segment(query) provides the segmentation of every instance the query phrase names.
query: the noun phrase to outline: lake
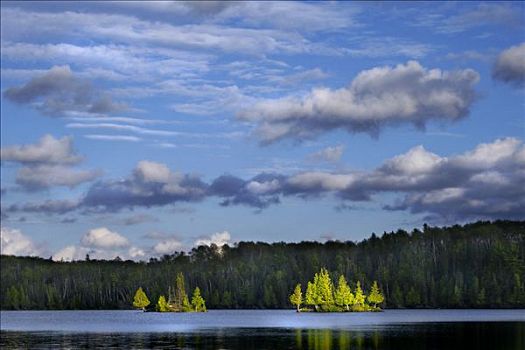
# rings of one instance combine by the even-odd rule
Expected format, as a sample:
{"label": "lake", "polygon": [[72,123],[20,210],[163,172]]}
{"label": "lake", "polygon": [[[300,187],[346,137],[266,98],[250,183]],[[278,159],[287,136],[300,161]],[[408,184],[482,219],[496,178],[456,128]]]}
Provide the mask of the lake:
{"label": "lake", "polygon": [[495,349],[525,349],[525,310],[389,310],[379,313],[332,313],[328,314],[306,313],[298,314],[291,310],[212,310],[207,313],[145,313],[136,311],[0,311],[1,348],[34,348],[45,349],[68,348],[131,348],[136,349],[153,348],[176,349],[305,349],[325,350],[332,349]]}

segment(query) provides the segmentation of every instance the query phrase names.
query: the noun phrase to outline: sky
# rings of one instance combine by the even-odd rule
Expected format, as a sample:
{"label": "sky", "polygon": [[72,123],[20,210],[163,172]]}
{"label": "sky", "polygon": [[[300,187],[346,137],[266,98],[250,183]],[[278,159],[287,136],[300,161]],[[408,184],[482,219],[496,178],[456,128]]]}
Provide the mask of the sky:
{"label": "sky", "polygon": [[100,258],[148,259],[205,244],[233,244],[240,241],[359,241],[374,233],[432,225],[450,225],[478,220],[525,219],[525,3],[515,2],[415,2],[135,2],[1,2],[1,254],[42,256],[60,260]]}

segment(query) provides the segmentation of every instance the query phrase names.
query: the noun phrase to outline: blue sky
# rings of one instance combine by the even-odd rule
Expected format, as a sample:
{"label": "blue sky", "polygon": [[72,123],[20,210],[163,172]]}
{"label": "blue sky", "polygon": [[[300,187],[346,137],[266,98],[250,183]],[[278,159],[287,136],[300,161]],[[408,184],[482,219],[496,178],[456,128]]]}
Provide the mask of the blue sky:
{"label": "blue sky", "polygon": [[56,259],[81,259],[88,253],[95,257],[145,259],[179,250],[190,250],[195,244],[230,243],[241,241],[361,240],[373,232],[435,224],[454,224],[480,219],[524,219],[525,204],[525,103],[525,4],[517,2],[420,3],[272,2],[70,2],[1,2],[2,254],[52,256]]}

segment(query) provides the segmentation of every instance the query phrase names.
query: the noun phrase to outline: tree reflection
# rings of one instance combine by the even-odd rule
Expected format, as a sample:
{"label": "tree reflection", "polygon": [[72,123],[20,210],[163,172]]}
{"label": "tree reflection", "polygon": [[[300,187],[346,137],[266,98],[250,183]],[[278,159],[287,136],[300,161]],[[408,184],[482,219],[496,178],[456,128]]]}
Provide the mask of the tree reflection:
{"label": "tree reflection", "polygon": [[488,349],[523,350],[525,346],[525,322],[491,322],[481,323],[469,322],[465,323],[418,324],[393,326],[367,330],[302,329],[234,328],[209,330],[205,332],[187,333],[77,333],[42,332],[21,332],[1,331],[0,349],[36,348],[43,349],[72,348],[77,349],[87,349],[103,347],[107,349],[214,349],[235,350],[266,349],[335,350],[351,349],[362,350],[379,350],[402,349],[406,350],[435,349],[459,350],[472,349]]}

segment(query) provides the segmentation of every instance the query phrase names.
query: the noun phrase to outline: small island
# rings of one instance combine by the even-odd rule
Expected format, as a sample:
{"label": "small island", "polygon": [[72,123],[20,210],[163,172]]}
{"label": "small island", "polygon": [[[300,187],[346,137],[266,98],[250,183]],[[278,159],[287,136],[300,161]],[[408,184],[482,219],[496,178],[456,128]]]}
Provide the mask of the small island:
{"label": "small island", "polygon": [[377,281],[373,281],[370,292],[366,297],[361,287],[360,281],[357,281],[356,286],[353,293],[343,274],[339,277],[336,289],[326,268],[321,268],[320,272],[315,274],[313,282],[309,281],[307,285],[306,294],[304,299],[304,303],[313,308],[301,308],[303,301],[303,296],[301,284],[297,284],[289,299],[292,304],[296,306],[297,312],[305,311],[309,312],[313,311],[318,312],[373,312],[382,311],[378,305],[383,303],[385,299],[378,286]]}
{"label": "small island", "polygon": [[169,312],[205,312],[207,311],[204,298],[201,296],[200,287],[195,287],[190,304],[190,302],[185,287],[184,275],[180,272],[176,276],[175,288],[173,289],[169,285],[168,295],[168,299],[163,295],[159,296],[157,303],[154,307],[150,307],[151,303],[141,286],[137,290],[134,297],[133,306],[144,311]]}

